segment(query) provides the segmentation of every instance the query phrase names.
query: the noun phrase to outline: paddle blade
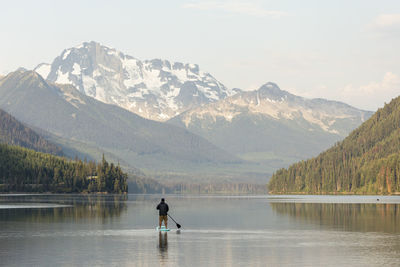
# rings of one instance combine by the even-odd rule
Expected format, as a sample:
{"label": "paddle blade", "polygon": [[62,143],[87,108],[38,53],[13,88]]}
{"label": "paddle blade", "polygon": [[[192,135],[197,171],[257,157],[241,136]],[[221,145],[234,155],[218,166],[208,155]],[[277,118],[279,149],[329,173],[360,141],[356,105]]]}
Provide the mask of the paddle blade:
{"label": "paddle blade", "polygon": [[181,227],[181,225],[177,223],[176,225],[179,230]]}

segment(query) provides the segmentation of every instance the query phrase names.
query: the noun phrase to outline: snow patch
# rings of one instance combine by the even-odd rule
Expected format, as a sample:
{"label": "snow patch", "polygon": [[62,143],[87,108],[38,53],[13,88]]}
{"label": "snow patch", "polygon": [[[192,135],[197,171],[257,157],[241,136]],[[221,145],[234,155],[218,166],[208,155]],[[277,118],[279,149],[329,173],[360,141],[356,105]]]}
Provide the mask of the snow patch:
{"label": "snow patch", "polygon": [[98,85],[96,87],[96,99],[103,102],[107,103],[106,98],[107,100],[107,97],[106,92],[104,88]]}
{"label": "snow patch", "polygon": [[160,81],[159,77],[160,71],[158,70],[152,70],[143,73],[143,78],[147,87],[150,89],[152,89],[156,92],[158,93],[160,92],[160,88],[163,83]]}
{"label": "snow patch", "polygon": [[65,60],[67,58],[71,51],[71,49],[67,49],[69,50],[66,50],[63,54],[62,60]]}
{"label": "snow patch", "polygon": [[85,75],[82,76],[82,81],[84,89],[85,94],[89,96],[93,97],[97,99],[96,94],[96,87],[97,83],[96,82],[92,77]]}
{"label": "snow patch", "polygon": [[107,51],[107,54],[110,55],[115,56],[119,56],[117,51],[113,49],[111,49]]}
{"label": "snow patch", "polygon": [[188,80],[187,73],[188,72],[184,69],[176,69],[178,70],[171,71],[171,74],[177,77],[178,80],[183,81]]}
{"label": "snow patch", "polygon": [[171,117],[163,113],[162,113],[158,115],[160,116],[159,117],[164,120],[169,118]]}
{"label": "snow patch", "polygon": [[92,74],[94,78],[97,77],[102,76],[102,75],[98,69],[96,69],[92,72],[94,73]]}
{"label": "snow patch", "polygon": [[122,59],[122,66],[128,75],[127,79],[125,79],[123,83],[127,88],[132,87],[133,87],[137,84],[139,84],[144,81],[143,80],[142,74],[137,64],[137,60],[133,59]]}
{"label": "snow patch", "polygon": [[112,69],[107,67],[104,65],[99,63],[98,66],[99,66],[105,70],[109,72],[114,72],[116,71]]}
{"label": "snow patch", "polygon": [[59,69],[57,72],[57,81],[56,79],[55,83],[64,84],[71,84],[71,82],[69,78],[69,74],[68,72],[64,73]]}
{"label": "snow patch", "polygon": [[81,69],[80,65],[79,65],[76,63],[74,63],[73,68],[73,72],[72,70],[71,74],[76,75],[80,75],[81,73]]}

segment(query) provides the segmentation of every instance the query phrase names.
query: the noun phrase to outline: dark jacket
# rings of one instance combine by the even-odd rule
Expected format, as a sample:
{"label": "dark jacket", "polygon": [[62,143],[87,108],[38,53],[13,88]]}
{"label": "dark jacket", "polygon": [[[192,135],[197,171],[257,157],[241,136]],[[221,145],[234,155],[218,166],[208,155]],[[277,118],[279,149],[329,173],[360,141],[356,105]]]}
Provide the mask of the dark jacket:
{"label": "dark jacket", "polygon": [[168,214],[166,213],[170,210],[169,209],[168,205],[165,202],[161,202],[158,204],[156,209],[159,210],[159,214],[160,216],[164,216]]}

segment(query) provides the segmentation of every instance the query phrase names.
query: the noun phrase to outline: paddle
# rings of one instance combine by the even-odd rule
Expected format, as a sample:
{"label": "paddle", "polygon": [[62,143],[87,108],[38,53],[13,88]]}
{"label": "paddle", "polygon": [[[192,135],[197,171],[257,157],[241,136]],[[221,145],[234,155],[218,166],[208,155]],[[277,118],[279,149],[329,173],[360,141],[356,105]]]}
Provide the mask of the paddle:
{"label": "paddle", "polygon": [[175,222],[178,229],[182,228],[181,227],[181,225],[174,220],[169,214],[167,214],[168,216],[169,217]]}

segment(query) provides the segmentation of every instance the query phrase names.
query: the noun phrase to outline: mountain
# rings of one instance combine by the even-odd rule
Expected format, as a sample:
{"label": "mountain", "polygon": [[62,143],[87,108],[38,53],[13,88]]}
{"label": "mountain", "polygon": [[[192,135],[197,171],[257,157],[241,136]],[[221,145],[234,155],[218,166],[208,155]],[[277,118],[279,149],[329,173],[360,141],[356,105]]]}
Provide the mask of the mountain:
{"label": "mountain", "polygon": [[[285,167],[294,162],[316,155],[347,135],[351,131],[372,115],[371,112],[359,110],[343,103],[319,99],[306,99],[281,90],[276,84],[270,83],[266,84],[256,91],[247,92],[237,88],[229,89],[208,73],[201,71],[198,65],[181,63],[158,59],[148,60],[141,60],[95,42],[86,42],[81,45],[64,50],[51,64],[45,63],[39,64],[35,69],[47,82],[63,91],[64,98],[73,101],[81,110],[79,99],[85,98],[84,103],[88,103],[89,98],[127,110],[141,117],[174,125],[203,138],[202,142],[208,141],[206,149],[199,146],[202,155],[189,153],[186,149],[181,155],[176,150],[173,155],[184,162],[191,161],[194,165],[171,162],[172,158],[166,155],[177,148],[188,144],[174,144],[171,148],[167,139],[162,137],[155,142],[164,148],[155,151],[164,151],[165,146],[169,145],[167,154],[149,152],[151,145],[144,133],[133,151],[126,152],[125,146],[114,149],[107,143],[108,158],[117,159],[132,165],[129,161],[138,160],[140,168],[153,169],[154,160],[158,161],[155,169],[171,171],[175,177],[175,170],[184,168],[190,171],[217,170],[222,177],[228,173],[241,176],[243,180],[255,175],[265,182],[265,177],[269,176],[278,168]],[[59,129],[51,132],[67,151],[67,142],[83,153],[89,151],[91,155],[100,156],[106,144],[99,145],[90,138],[72,137]],[[80,94],[73,93],[75,100],[69,98],[68,85],[77,88]],[[231,164],[221,168],[216,166],[222,162]],[[110,140],[113,136],[109,135],[98,141]],[[206,154],[209,149],[220,152]],[[201,164],[193,163],[200,157]],[[212,163],[204,168],[205,161]],[[77,116],[73,110],[70,116]],[[64,132],[72,131],[71,127]]]}
{"label": "mountain", "polygon": [[40,75],[32,71],[17,71],[10,74],[0,81],[0,107],[7,111],[21,121],[45,131],[64,140],[81,144],[74,149],[91,154],[94,150],[109,153],[128,165],[151,171],[179,172],[185,170],[192,170],[195,166],[202,170],[201,164],[229,164],[238,162],[238,159],[213,145],[204,139],[176,126],[145,119],[126,110],[113,105],[105,104],[83,94],[70,85],[57,85],[46,82]]}
{"label": "mountain", "polygon": [[20,146],[31,149],[41,152],[48,153],[56,155],[63,155],[61,147],[54,144],[48,141],[40,135],[28,127],[21,123],[12,116],[4,111],[0,109],[0,143]]}
{"label": "mountain", "polygon": [[271,179],[268,186],[270,191],[274,193],[347,193],[370,194],[400,194],[400,96],[387,104],[341,142],[312,159],[294,164],[287,169],[281,169],[276,172]]}
{"label": "mountain", "polygon": [[294,95],[282,90],[275,83],[267,83],[255,91],[243,91],[219,101],[188,110],[168,121],[170,123],[184,128],[203,137],[219,147],[244,159],[262,163],[275,167],[282,167],[301,159],[316,155],[337,141],[343,138],[351,131],[372,115],[371,112],[359,110],[343,103],[321,99],[308,99]]}
{"label": "mountain", "polygon": [[70,84],[76,87],[80,92],[105,103],[116,105],[146,118],[158,121],[165,121],[178,114],[193,107],[203,104],[215,102],[235,93],[233,90],[228,89],[208,73],[201,71],[197,64],[187,64],[158,59],[142,61],[118,51],[95,42],[86,42],[78,46],[67,49],[50,64],[42,63],[33,69],[49,81],[60,84]]}

